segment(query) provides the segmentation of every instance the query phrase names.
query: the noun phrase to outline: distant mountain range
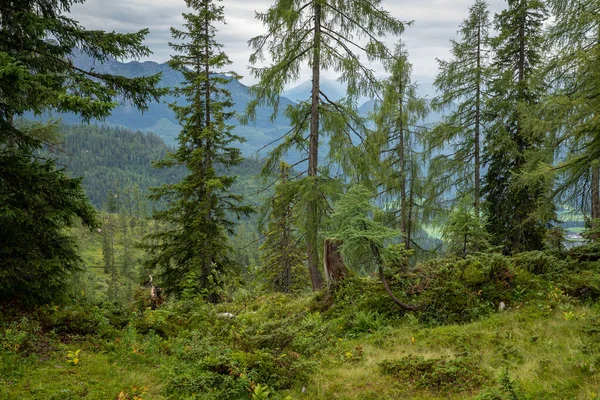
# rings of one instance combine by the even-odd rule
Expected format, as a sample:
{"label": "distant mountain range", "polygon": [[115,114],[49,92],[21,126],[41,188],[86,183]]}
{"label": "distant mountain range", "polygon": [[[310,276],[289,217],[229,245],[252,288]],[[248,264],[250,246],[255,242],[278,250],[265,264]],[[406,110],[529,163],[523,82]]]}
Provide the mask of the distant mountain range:
{"label": "distant mountain range", "polygon": [[[242,125],[236,120],[231,121],[236,134],[245,138],[246,142],[240,146],[245,156],[255,155],[261,149],[260,156],[266,156],[270,143],[290,130],[290,123],[282,112],[292,102],[297,102],[310,98],[311,82],[309,81],[285,91],[280,103],[280,111],[272,121],[271,117],[273,112],[271,107],[259,106],[256,111],[256,119],[248,125]],[[169,94],[159,101],[150,103],[147,111],[143,113],[128,104],[119,105],[105,121],[91,121],[94,123],[154,133],[160,136],[167,145],[175,145],[180,128],[173,112],[167,105],[178,100]],[[77,52],[73,57],[74,66],[88,70],[93,68],[96,72],[107,73],[128,77],[150,76],[162,72],[160,87],[174,87],[180,84],[183,79],[180,73],[171,69],[166,63],[161,64],[149,61],[143,62],[134,61],[125,63],[110,59],[103,63],[97,62],[88,56]],[[234,110],[241,115],[245,112],[246,106],[252,98],[247,86],[236,80],[231,80],[227,87],[231,93],[234,103]],[[332,100],[338,100],[345,95],[345,86],[336,80],[322,79],[321,86],[324,93]],[[62,123],[77,124],[82,122],[78,116],[71,114],[61,114]],[[360,113],[365,116],[373,109],[374,101],[369,99],[359,109]],[[299,159],[299,155],[292,154],[288,157],[291,162]],[[325,155],[325,149],[320,153]]]}
{"label": "distant mountain range", "polygon": [[[331,101],[336,101],[344,97],[346,89],[343,84],[335,80],[321,78],[320,85],[320,89]],[[304,100],[310,99],[312,86],[312,81],[306,81],[297,86],[285,91],[282,95],[293,102],[305,101]]]}

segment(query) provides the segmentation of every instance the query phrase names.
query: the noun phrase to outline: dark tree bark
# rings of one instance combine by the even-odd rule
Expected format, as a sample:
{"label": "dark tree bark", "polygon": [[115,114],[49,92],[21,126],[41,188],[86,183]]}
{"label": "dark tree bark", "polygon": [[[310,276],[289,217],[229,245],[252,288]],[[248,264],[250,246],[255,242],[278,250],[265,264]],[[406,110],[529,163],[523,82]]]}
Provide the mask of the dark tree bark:
{"label": "dark tree bark", "polygon": [[340,240],[326,239],[324,246],[324,270],[328,289],[332,282],[335,283],[343,280],[348,274],[348,270],[344,263],[342,255],[339,250],[342,243]]}
{"label": "dark tree bark", "polygon": [[[311,116],[309,146],[308,169],[308,174],[309,178],[317,178],[318,154],[319,128],[320,84],[320,68],[321,24],[322,12],[320,2],[314,2],[314,44],[312,64],[312,85]],[[316,199],[312,198],[308,201],[307,210],[307,254],[308,264],[313,290],[316,291],[323,288],[323,279],[319,271],[318,236],[318,205]]]}

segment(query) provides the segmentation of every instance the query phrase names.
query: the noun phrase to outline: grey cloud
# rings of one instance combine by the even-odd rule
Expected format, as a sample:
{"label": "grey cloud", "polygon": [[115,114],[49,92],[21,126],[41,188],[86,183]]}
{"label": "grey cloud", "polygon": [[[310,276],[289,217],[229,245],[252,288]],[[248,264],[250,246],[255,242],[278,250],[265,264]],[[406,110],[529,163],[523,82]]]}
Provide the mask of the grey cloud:
{"label": "grey cloud", "polygon": [[[394,16],[403,21],[414,21],[413,26],[407,28],[402,38],[406,42],[415,73],[433,78],[437,69],[436,58],[449,58],[450,38],[456,38],[459,25],[468,13],[468,9],[475,0],[387,0],[381,5]],[[109,31],[128,32],[149,28],[146,44],[154,53],[149,59],[160,62],[168,60],[172,51],[167,44],[171,39],[169,30],[171,26],[179,27],[183,20],[181,14],[187,11],[183,0],[88,0],[82,5],[77,5],[73,7],[71,16],[88,29],[100,29]],[[226,25],[219,27],[218,39],[224,44],[224,49],[234,64],[231,68],[247,78],[243,82],[251,83],[247,69],[250,50],[247,46],[248,39],[265,31],[259,22],[254,19],[255,11],[264,12],[272,5],[274,0],[224,0],[221,4],[225,7]],[[505,0],[490,0],[491,17],[505,7]],[[375,65],[371,67],[379,74],[383,74],[382,66]],[[389,38],[385,41],[392,47],[398,38]],[[325,73],[325,76],[332,77],[333,73]]]}

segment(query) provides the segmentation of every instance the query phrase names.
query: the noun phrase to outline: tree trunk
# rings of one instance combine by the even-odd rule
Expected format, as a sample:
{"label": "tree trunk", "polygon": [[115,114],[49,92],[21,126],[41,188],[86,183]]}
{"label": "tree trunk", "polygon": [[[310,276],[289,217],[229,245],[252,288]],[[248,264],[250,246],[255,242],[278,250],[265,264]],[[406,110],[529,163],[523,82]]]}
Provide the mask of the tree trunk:
{"label": "tree trunk", "polygon": [[[414,195],[415,171],[415,167],[413,162],[411,165],[411,172],[409,192],[408,209],[408,216],[406,238],[406,242],[405,246],[406,250],[410,249],[412,238],[411,234],[413,229],[412,224],[413,219],[414,199]],[[408,265],[408,258],[407,263]]]}
{"label": "tree trunk", "polygon": [[328,290],[331,283],[335,283],[343,280],[348,274],[348,270],[344,263],[342,256],[339,250],[339,248],[343,242],[339,240],[326,239],[324,245],[324,271]]}
{"label": "tree trunk", "polygon": [[371,250],[375,255],[377,260],[379,276],[381,281],[383,284],[386,292],[393,302],[403,309],[409,311],[415,311],[420,309],[420,306],[416,305],[407,304],[403,302],[395,296],[388,283],[384,273],[383,266],[383,261],[380,254],[379,250],[375,244],[371,242]]}
{"label": "tree trunk", "polygon": [[399,132],[399,143],[398,148],[400,172],[400,180],[399,184],[400,188],[400,206],[401,220],[400,224],[401,232],[404,238],[404,245],[407,250],[410,246],[410,240],[408,231],[407,212],[406,186],[407,182],[406,163],[406,149],[404,133],[405,130],[403,118],[403,100],[404,88],[400,86],[400,90],[398,104],[398,111],[397,128]]}
{"label": "tree trunk", "polygon": [[[318,190],[316,181],[318,161],[319,119],[320,89],[320,53],[321,31],[321,6],[319,2],[314,2],[314,36],[312,66],[312,84],[311,117],[309,143],[308,166],[308,177],[312,180],[311,184],[316,185],[309,190]],[[316,291],[323,288],[323,279],[319,270],[318,237],[319,219],[318,206],[316,196],[310,196],[307,206],[307,254],[308,264],[313,290]]]}
{"label": "tree trunk", "polygon": [[[281,219],[280,226],[282,233],[282,241],[287,248],[292,240],[291,223],[290,219],[292,212],[291,205],[287,203],[284,211],[284,215]],[[286,293],[291,293],[292,289],[292,265],[289,258],[286,256],[283,260],[284,266],[281,282],[281,290]],[[286,184],[288,180],[289,166],[282,162],[281,165],[281,173],[280,177],[282,186]]]}
{"label": "tree trunk", "polygon": [[[205,80],[204,94],[205,118],[205,128],[211,130],[211,97],[210,74],[210,48],[208,38],[204,49],[205,62],[204,66]],[[206,300],[211,303],[217,303],[219,299],[218,293],[207,286],[215,284],[210,279],[213,274],[213,258],[211,253],[207,252],[205,257],[202,276],[203,280],[202,284],[203,288],[208,289]],[[205,199],[204,222],[208,227],[211,222],[212,204],[210,191],[205,185],[203,192]],[[204,173],[207,175],[212,168],[211,149],[211,134],[207,134],[205,145]],[[204,34],[209,38],[210,31],[209,30],[210,25],[208,19],[204,23]],[[207,17],[209,14],[209,0],[204,0],[204,10]]]}
{"label": "tree trunk", "polygon": [[474,205],[476,217],[480,218],[480,194],[481,190],[480,173],[480,143],[481,107],[481,94],[482,84],[481,61],[481,51],[482,41],[481,34],[482,27],[479,23],[478,30],[477,55],[477,70],[476,95],[475,118],[474,157]]}

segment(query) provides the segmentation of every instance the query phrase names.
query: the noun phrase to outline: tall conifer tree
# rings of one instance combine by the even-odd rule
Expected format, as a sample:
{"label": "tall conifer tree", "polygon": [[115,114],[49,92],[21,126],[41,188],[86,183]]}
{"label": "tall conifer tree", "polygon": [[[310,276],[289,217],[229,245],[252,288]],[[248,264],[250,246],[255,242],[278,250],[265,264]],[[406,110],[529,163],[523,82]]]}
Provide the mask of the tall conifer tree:
{"label": "tall conifer tree", "polygon": [[479,216],[481,197],[481,147],[485,131],[483,118],[486,106],[487,88],[489,81],[489,58],[490,46],[488,32],[490,25],[488,6],[486,0],[476,0],[470,9],[468,18],[463,21],[459,29],[460,41],[451,40],[451,53],[452,57],[451,61],[438,60],[439,71],[434,84],[440,94],[432,102],[432,108],[439,110],[450,110],[450,112],[428,137],[430,151],[437,152],[449,145],[453,151],[449,154],[437,154],[431,162],[430,172],[445,190],[455,189],[458,199],[468,194],[473,198],[472,205]]}
{"label": "tall conifer tree", "polygon": [[83,0],[30,0],[4,1],[0,2],[0,128],[0,244],[0,301],[15,300],[49,302],[68,289],[67,280],[80,263],[73,240],[65,232],[65,228],[73,225],[78,218],[87,226],[95,226],[95,213],[83,192],[79,179],[69,179],[53,160],[40,156],[37,151],[57,135],[57,124],[17,124],[17,118],[28,112],[40,113],[56,111],[73,113],[85,120],[107,117],[119,99],[143,110],[149,100],[157,100],[164,91],[156,88],[160,76],[131,79],[75,67],[70,59],[75,48],[100,61],[113,57],[118,59],[145,56],[151,52],[141,43],[148,30],[130,34],[107,33],[102,31],[89,31],[67,16],[72,5]]}
{"label": "tall conifer tree", "polygon": [[[536,121],[540,129],[554,133],[547,146],[548,152],[541,161],[556,159],[557,163],[555,169],[542,168],[537,170],[541,173],[555,172],[559,174],[558,184],[555,193],[562,204],[567,204],[581,211],[591,219],[594,228],[600,228],[597,224],[600,216],[600,67],[600,0],[548,0],[549,5],[554,15],[554,20],[549,30],[549,44],[553,50],[551,60],[547,63],[546,78],[553,90],[541,105],[540,119]],[[558,153],[554,149],[562,149]]]}
{"label": "tall conifer tree", "polygon": [[548,195],[549,183],[545,177],[525,182],[517,178],[523,171],[528,153],[539,150],[544,140],[543,134],[531,128],[526,121],[534,106],[543,94],[543,87],[536,78],[535,72],[542,60],[543,38],[542,25],[547,15],[543,2],[539,0],[508,0],[508,8],[496,16],[495,23],[500,35],[492,40],[495,53],[493,65],[495,75],[492,85],[489,114],[491,125],[486,144],[486,156],[488,163],[485,192],[486,198],[485,206],[488,218],[488,225],[494,243],[503,246],[505,252],[532,250],[542,248],[548,216],[538,214]]}
{"label": "tall conifer tree", "polygon": [[399,198],[398,211],[394,210],[403,237],[404,245],[407,250],[411,247],[412,235],[417,228],[416,219],[417,214],[415,198],[421,196],[414,193],[423,186],[420,171],[423,164],[416,149],[423,141],[424,128],[418,124],[428,113],[428,108],[424,99],[417,96],[416,85],[411,82],[412,66],[408,59],[408,54],[401,41],[396,47],[394,54],[384,65],[390,77],[384,81],[383,100],[376,106],[374,116],[377,128],[376,135],[371,135],[366,142],[367,151],[375,153],[376,186],[383,188],[388,199],[387,204],[394,204],[394,200]]}
{"label": "tall conifer tree", "polygon": [[[308,63],[311,73],[312,89],[310,98],[288,108],[286,112],[292,123],[293,129],[282,138],[282,143],[272,152],[272,161],[269,166],[276,167],[280,158],[292,147],[305,151],[308,164],[303,187],[306,208],[305,227],[308,263],[313,289],[323,288],[323,281],[320,271],[318,238],[326,203],[323,199],[328,176],[319,173],[319,142],[325,134],[329,135],[332,156],[342,163],[345,151],[352,146],[352,137],[356,132],[355,128],[359,119],[354,109],[354,101],[363,95],[372,96],[377,83],[373,72],[363,62],[359,56],[364,55],[369,62],[387,58],[389,53],[381,38],[387,33],[400,34],[404,25],[381,8],[382,0],[302,0],[298,1],[276,0],[273,6],[266,13],[258,13],[257,17],[267,28],[267,33],[251,39],[249,43],[254,51],[249,61],[254,65],[267,59],[272,63],[265,67],[252,67],[252,72],[259,82],[253,89],[256,99],[248,106],[248,118],[252,118],[256,105],[265,102],[271,104],[277,113],[280,96],[286,84],[298,81],[303,64]],[[347,85],[347,99],[335,103],[320,90],[320,78],[322,70],[333,70],[341,74],[339,80]]]}
{"label": "tall conifer tree", "polygon": [[242,198],[229,192],[236,177],[218,174],[215,169],[216,164],[226,167],[241,163],[240,149],[232,147],[231,143],[242,139],[231,133],[232,126],[226,123],[233,116],[231,95],[224,87],[236,74],[230,72],[228,77],[218,73],[231,62],[215,38],[216,32],[215,23],[224,21],[223,7],[212,0],[186,0],[187,5],[194,13],[184,13],[184,30],[171,28],[173,38],[182,42],[170,44],[179,54],[172,57],[168,66],[182,73],[184,80],[183,85],[175,89],[175,94],[185,100],[185,105],[171,104],[182,127],[179,137],[179,149],[157,164],[160,168],[184,164],[190,172],[182,182],[163,186],[153,190],[152,199],[169,199],[168,209],[154,213],[157,220],[168,224],[167,230],[148,235],[151,257],[148,263],[151,268],[159,267],[165,290],[178,294],[185,288],[190,289],[189,277],[197,277],[196,290],[203,291],[208,301],[214,302],[218,300],[215,290],[220,283],[220,275],[233,263],[230,259],[227,234],[232,232],[233,224],[229,217],[251,212],[250,207],[238,205]]}

